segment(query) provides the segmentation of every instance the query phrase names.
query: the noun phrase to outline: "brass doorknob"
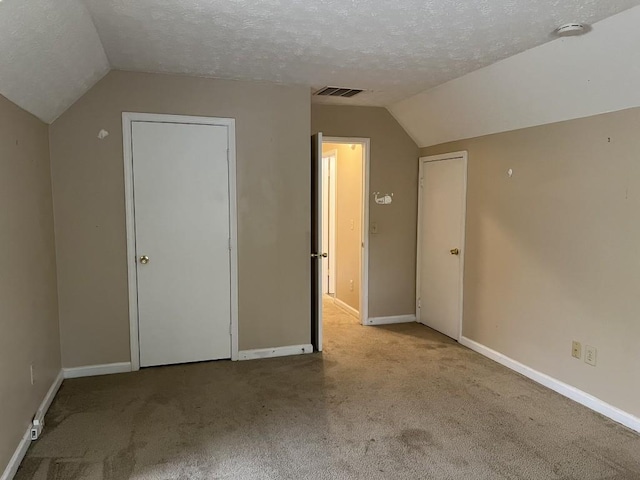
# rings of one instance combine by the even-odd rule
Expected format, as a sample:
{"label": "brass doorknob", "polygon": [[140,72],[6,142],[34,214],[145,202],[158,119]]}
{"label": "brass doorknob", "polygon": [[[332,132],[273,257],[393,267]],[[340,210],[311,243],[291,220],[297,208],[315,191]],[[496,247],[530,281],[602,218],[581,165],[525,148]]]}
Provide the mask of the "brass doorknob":
{"label": "brass doorknob", "polygon": [[455,256],[459,255],[459,249],[457,248],[453,248],[455,249],[451,249],[450,252],[451,255],[457,255]]}
{"label": "brass doorknob", "polygon": [[141,264],[148,264],[149,262],[149,257],[145,255],[139,257],[141,258],[139,259]]}

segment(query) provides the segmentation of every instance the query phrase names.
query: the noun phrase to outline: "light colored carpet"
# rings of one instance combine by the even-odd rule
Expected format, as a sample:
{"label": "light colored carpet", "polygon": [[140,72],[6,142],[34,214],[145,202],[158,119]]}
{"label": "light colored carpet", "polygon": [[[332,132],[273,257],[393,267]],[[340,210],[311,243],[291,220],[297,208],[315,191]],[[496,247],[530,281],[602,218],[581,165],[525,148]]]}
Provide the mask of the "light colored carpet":
{"label": "light colored carpet", "polygon": [[363,327],[329,302],[326,306],[324,354],[242,362],[215,362],[148,369],[135,373],[65,381],[48,414],[44,435],[31,446],[16,480],[134,479],[139,480],[182,479],[487,479],[640,480],[640,436],[500,366],[417,323],[382,327]]}

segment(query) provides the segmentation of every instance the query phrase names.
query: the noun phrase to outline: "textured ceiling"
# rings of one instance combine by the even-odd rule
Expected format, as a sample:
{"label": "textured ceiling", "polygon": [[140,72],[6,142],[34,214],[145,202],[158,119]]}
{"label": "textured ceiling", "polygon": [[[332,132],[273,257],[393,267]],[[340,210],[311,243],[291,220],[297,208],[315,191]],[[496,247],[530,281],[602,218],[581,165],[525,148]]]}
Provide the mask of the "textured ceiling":
{"label": "textured ceiling", "polygon": [[636,5],[638,0],[243,0],[0,0],[0,93],[47,122],[56,118],[111,68],[138,71],[174,73],[244,80],[257,80],[304,85],[316,89],[329,84],[370,90],[351,99],[317,98],[313,101],[385,106],[552,39],[550,33],[560,24],[574,20],[592,23]]}
{"label": "textured ceiling", "polygon": [[0,5],[0,93],[28,111],[47,122],[51,122],[100,79],[110,68],[107,58],[86,6],[79,0],[3,0]]}
{"label": "textured ceiling", "polygon": [[[594,22],[638,4],[638,0],[272,0],[86,0],[111,63],[117,69],[178,73],[248,80],[260,80],[316,86],[334,85],[373,90],[349,100],[350,104],[386,105],[552,39],[550,34],[558,25],[571,21]],[[321,100],[336,103],[335,99]]]}

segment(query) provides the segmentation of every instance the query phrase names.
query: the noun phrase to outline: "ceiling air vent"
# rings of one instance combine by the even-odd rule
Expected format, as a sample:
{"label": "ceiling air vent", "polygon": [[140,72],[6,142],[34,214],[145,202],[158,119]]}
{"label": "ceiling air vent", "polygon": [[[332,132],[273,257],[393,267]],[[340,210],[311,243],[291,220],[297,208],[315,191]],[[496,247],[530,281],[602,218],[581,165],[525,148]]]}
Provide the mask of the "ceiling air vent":
{"label": "ceiling air vent", "polygon": [[331,87],[327,86],[314,93],[314,95],[319,96],[324,96],[339,97],[350,98],[362,92],[362,89],[354,89],[338,87]]}

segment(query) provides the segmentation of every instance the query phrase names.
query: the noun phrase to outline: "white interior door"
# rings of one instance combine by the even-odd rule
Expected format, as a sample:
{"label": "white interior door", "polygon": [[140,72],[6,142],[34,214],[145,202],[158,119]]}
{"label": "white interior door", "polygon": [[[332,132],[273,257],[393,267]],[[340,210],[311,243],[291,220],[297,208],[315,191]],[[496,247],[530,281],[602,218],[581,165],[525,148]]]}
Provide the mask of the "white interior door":
{"label": "white interior door", "polygon": [[231,286],[229,165],[228,160],[229,137],[227,126],[136,121],[132,125],[132,158],[137,268],[138,319],[140,366],[148,366],[231,358]]}
{"label": "white interior door", "polygon": [[323,208],[322,212],[323,220],[323,228],[322,230],[324,250],[328,256],[322,258],[323,279],[322,286],[324,294],[335,294],[336,288],[336,263],[335,252],[336,234],[335,230],[336,208],[336,154],[323,156],[323,182],[322,186],[323,196]]}
{"label": "white interior door", "polygon": [[419,239],[418,248],[418,298],[417,313],[418,321],[454,339],[459,340],[462,314],[462,284],[464,229],[466,198],[466,154],[460,154],[447,157],[443,156],[421,159],[420,170]]}

